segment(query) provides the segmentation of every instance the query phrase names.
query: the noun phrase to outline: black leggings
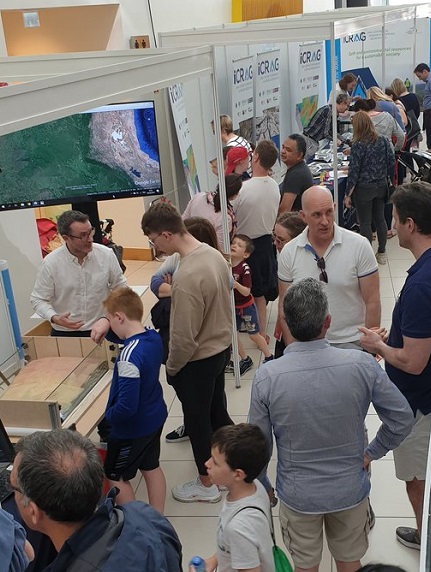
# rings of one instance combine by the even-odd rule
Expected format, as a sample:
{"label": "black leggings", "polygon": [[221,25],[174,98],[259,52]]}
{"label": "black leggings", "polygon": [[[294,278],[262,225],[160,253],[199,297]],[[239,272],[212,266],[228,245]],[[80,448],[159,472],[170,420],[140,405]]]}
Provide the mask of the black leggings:
{"label": "black leggings", "polygon": [[196,465],[200,475],[207,475],[205,463],[211,456],[211,440],[213,432],[222,426],[234,424],[227,411],[227,402],[225,392],[225,378],[224,370],[230,358],[230,347],[220,353],[205,359],[190,362],[185,366],[174,376],[168,376],[168,382],[173,386],[182,405],[186,432],[190,439]]}
{"label": "black leggings", "polygon": [[385,200],[387,192],[386,182],[381,184],[358,184],[354,191],[354,200],[358,215],[360,227],[360,234],[368,239],[372,244],[372,234],[371,223],[373,222],[376,228],[378,241],[378,252],[385,253],[387,238],[387,227],[384,216]]}

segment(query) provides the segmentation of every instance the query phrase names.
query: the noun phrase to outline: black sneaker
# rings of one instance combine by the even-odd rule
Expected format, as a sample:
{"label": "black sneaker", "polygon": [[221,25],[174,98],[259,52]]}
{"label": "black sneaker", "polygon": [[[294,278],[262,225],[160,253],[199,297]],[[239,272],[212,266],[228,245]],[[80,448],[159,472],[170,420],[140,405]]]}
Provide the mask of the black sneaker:
{"label": "black sneaker", "polygon": [[166,442],[171,443],[175,443],[185,441],[189,439],[189,437],[186,432],[184,427],[186,426],[182,425],[177,428],[171,432],[166,435],[165,438]]}
{"label": "black sneaker", "polygon": [[252,359],[248,356],[245,358],[240,360],[239,365],[240,370],[240,374],[241,376],[243,375],[253,367],[253,363]]}
{"label": "black sneaker", "polygon": [[399,542],[408,547],[413,549],[420,550],[421,545],[419,535],[417,529],[410,527],[398,527],[396,530],[396,537]]}
{"label": "black sneaker", "polygon": [[268,362],[273,360],[274,358],[273,354],[272,356],[271,354],[270,356],[264,359],[262,363],[264,364]]}

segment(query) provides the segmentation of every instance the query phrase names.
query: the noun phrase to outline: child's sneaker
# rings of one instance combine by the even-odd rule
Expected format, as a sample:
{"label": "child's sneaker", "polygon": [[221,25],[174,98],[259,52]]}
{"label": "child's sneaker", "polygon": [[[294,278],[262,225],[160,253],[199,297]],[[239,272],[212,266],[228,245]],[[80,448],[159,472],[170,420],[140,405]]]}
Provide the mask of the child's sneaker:
{"label": "child's sneaker", "polygon": [[200,480],[198,476],[195,480],[183,484],[177,485],[172,489],[172,494],[175,499],[181,502],[202,502],[215,503],[221,500],[222,496],[217,486],[213,485],[209,487],[205,487]]}
{"label": "child's sneaker", "polygon": [[270,356],[264,359],[262,363],[264,364],[268,362],[273,360],[274,358],[273,354],[272,356],[271,354]]}
{"label": "child's sneaker", "polygon": [[253,367],[253,363],[252,359],[248,356],[245,358],[240,360],[239,365],[240,370],[240,374],[241,376],[243,375]]}

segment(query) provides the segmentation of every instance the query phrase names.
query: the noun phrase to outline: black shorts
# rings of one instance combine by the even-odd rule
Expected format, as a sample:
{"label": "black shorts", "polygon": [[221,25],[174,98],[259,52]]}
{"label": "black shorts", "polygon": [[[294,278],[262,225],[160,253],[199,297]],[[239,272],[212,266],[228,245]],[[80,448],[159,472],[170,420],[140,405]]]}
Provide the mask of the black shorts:
{"label": "black shorts", "polygon": [[126,440],[108,440],[107,453],[104,465],[105,474],[107,478],[113,481],[127,481],[135,477],[138,470],[148,471],[153,470],[159,467],[160,447],[160,442],[163,426],[158,430],[150,435],[141,438]]}
{"label": "black shorts", "polygon": [[276,260],[271,235],[265,235],[256,239],[252,239],[255,249],[247,260],[249,266],[251,271],[252,281],[252,287],[251,291],[254,297],[260,297],[264,296],[269,300],[275,300],[277,297],[277,275]]}

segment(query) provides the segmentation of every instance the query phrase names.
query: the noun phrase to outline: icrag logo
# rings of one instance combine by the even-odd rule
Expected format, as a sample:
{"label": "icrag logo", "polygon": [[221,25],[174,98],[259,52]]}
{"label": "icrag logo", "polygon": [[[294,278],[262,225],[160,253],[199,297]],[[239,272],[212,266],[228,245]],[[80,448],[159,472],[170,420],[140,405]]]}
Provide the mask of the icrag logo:
{"label": "icrag logo", "polygon": [[354,34],[347,36],[346,35],[343,39],[343,43],[348,43],[361,41],[365,41],[366,39],[366,34],[365,32],[362,32]]}
{"label": "icrag logo", "polygon": [[253,79],[253,72],[252,65],[249,65],[251,66],[238,68],[233,70],[234,79],[234,83],[235,85]]}
{"label": "icrag logo", "polygon": [[306,51],[300,52],[300,63],[303,64],[315,62],[317,61],[317,62],[321,60],[321,49],[316,49],[318,50],[310,51]]}
{"label": "icrag logo", "polygon": [[176,84],[176,85],[169,87],[169,92],[171,100],[172,103],[176,103],[177,101],[183,97],[183,91],[182,84]]}
{"label": "icrag logo", "polygon": [[258,75],[261,76],[270,73],[275,72],[279,70],[279,60],[280,59],[276,58],[275,59],[267,60],[263,60],[259,62],[258,63]]}

